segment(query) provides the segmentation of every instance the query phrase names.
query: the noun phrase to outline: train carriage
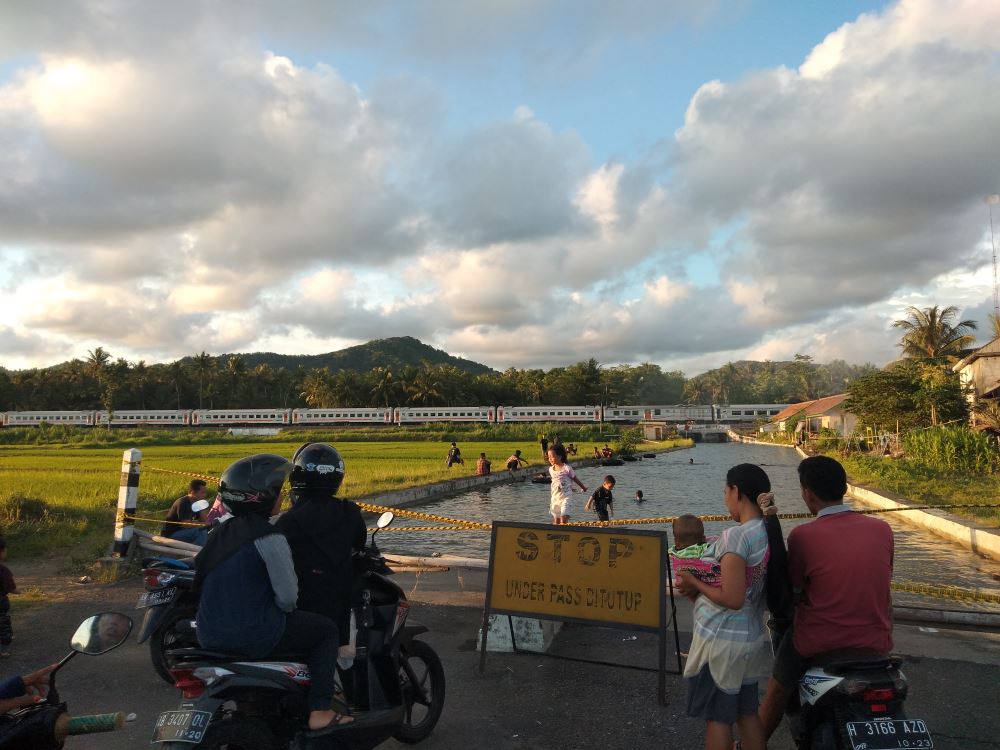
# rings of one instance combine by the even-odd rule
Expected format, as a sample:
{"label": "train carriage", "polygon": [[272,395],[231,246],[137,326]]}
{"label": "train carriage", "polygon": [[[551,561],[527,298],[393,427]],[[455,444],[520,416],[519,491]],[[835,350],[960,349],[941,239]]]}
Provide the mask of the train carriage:
{"label": "train carriage", "polygon": [[548,406],[498,407],[498,422],[570,422],[574,423],[585,422],[601,422],[601,407],[594,405],[578,406]]}
{"label": "train carriage", "polygon": [[255,424],[266,425],[286,425],[291,423],[291,409],[209,409],[207,410],[195,410],[192,414],[192,424],[202,426],[251,425]]}
{"label": "train carriage", "polygon": [[752,422],[759,419],[768,420],[786,408],[789,404],[731,404],[717,407],[717,420],[721,422]]}
{"label": "train carriage", "polygon": [[108,411],[97,411],[95,425],[100,426],[122,427],[153,426],[186,426],[191,424],[191,410],[113,410],[109,425]]}
{"label": "train carriage", "polygon": [[296,409],[292,411],[292,423],[299,425],[322,425],[340,423],[391,424],[393,411],[387,408],[317,408],[315,409]]}
{"label": "train carriage", "polygon": [[462,406],[458,407],[397,407],[394,411],[395,424],[442,422],[480,422],[491,423],[495,421],[496,411],[494,407],[469,406]]}
{"label": "train carriage", "polygon": [[708,422],[713,421],[714,417],[713,407],[708,405],[624,405],[620,406],[605,406],[603,412],[605,421],[614,422],[637,422],[641,420],[650,420],[681,423],[692,421],[701,421]]}
{"label": "train carriage", "polygon": [[95,418],[95,411],[11,411],[3,413],[3,425],[11,427],[26,426],[38,426],[42,424],[60,425],[93,426]]}

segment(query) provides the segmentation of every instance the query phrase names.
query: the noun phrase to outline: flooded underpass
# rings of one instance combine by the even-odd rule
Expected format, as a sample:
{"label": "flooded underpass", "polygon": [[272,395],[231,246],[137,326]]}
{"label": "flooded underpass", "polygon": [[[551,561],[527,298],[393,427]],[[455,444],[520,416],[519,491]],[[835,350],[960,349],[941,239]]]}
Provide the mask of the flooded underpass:
{"label": "flooded underpass", "polygon": [[[746,462],[759,464],[769,473],[780,512],[800,513],[806,510],[801,498],[796,468],[800,459],[795,452],[786,448],[735,443],[701,444],[692,449],[674,452],[617,467],[585,467],[577,470],[581,481],[593,492],[608,472],[615,476],[615,517],[619,519],[673,516],[682,514],[709,515],[725,513],[722,496],[725,473],[731,466]],[[894,529],[896,544],[894,582],[948,586],[1000,595],[1000,562],[988,560],[958,545],[902,521],[895,512],[878,514]],[[427,503],[420,510],[451,517],[484,522],[495,520],[550,523],[548,485],[518,482],[482,489]],[[484,558],[489,554],[490,534],[485,531],[427,531],[386,535],[383,548],[402,554],[445,554]],[[1000,605],[978,602],[966,602],[901,592],[893,594],[897,604],[1000,612]],[[582,511],[588,494],[576,494],[570,511],[572,520],[597,519],[593,514]],[[707,534],[718,534],[725,523],[710,522],[705,524]],[[782,520],[786,534],[803,520]],[[425,522],[399,518],[395,525],[424,525]],[[649,524],[636,527],[667,530],[668,524]],[[643,490],[644,502],[638,503],[634,499],[637,490]]]}

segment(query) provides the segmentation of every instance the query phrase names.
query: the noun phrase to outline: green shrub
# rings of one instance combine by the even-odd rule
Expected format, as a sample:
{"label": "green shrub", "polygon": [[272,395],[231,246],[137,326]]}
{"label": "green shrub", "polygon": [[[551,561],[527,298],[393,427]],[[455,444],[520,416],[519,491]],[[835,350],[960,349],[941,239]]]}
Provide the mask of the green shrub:
{"label": "green shrub", "polygon": [[639,446],[644,440],[642,431],[637,428],[623,430],[615,444],[614,452],[621,456],[631,456],[635,454]]}
{"label": "green shrub", "polygon": [[939,426],[909,433],[904,439],[906,462],[936,471],[950,473],[977,473],[988,474],[996,471],[1000,462],[995,439],[985,433],[978,433],[964,426]]}

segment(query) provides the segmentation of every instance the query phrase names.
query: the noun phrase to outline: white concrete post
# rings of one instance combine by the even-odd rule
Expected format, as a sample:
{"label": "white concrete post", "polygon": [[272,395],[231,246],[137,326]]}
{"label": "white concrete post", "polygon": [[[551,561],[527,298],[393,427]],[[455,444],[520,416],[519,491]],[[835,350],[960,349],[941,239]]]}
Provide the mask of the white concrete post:
{"label": "white concrete post", "polygon": [[125,557],[133,535],[134,519],[137,502],[138,489],[141,467],[141,451],[137,449],[127,449],[123,454],[118,502],[115,526],[115,538],[113,552],[114,557]]}

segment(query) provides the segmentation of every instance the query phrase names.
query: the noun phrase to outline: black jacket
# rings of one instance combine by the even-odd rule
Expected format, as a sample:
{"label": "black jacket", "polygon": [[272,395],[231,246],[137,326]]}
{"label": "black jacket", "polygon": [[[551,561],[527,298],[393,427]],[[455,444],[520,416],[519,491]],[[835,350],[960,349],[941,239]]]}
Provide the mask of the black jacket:
{"label": "black jacket", "polygon": [[354,577],[352,551],[364,548],[367,533],[360,509],[355,503],[337,498],[303,496],[292,509],[280,516],[275,527],[287,537],[291,549],[299,585],[298,608],[328,616],[336,622],[341,634],[341,642],[346,643],[349,637],[350,595]]}

